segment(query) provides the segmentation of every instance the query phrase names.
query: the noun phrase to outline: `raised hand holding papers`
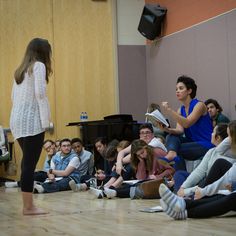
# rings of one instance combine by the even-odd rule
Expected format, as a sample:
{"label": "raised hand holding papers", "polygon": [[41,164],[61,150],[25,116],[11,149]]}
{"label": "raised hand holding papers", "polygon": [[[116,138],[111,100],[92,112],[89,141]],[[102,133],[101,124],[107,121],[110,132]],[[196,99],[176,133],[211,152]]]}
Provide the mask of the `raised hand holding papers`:
{"label": "raised hand holding papers", "polygon": [[153,123],[157,122],[162,124],[167,127],[169,127],[169,125],[167,121],[166,120],[166,119],[159,110],[156,110],[151,113],[146,113],[145,115],[149,121]]}

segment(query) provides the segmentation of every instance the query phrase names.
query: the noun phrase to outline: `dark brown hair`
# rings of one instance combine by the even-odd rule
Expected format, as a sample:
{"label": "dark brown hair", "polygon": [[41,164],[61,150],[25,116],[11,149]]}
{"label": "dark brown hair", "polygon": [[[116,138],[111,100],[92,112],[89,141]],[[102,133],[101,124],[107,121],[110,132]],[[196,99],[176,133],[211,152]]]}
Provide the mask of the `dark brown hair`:
{"label": "dark brown hair", "polygon": [[177,79],[177,83],[181,83],[180,82],[184,84],[188,90],[191,89],[192,91],[190,95],[191,98],[193,99],[196,95],[197,90],[197,86],[194,80],[190,77],[183,75],[181,76]]}
{"label": "dark brown hair", "polygon": [[28,72],[30,76],[33,72],[33,66],[36,61],[42,62],[45,65],[46,69],[46,78],[45,78],[47,82],[49,81],[48,76],[52,73],[51,62],[51,47],[49,43],[46,39],[36,38],[34,38],[34,39],[30,41],[26,49],[26,51],[23,59],[20,65],[16,70],[14,76],[15,80],[17,84],[21,84],[24,79],[24,76],[26,72]]}
{"label": "dark brown hair", "polygon": [[140,150],[142,149],[146,149],[147,153],[147,157],[148,158],[144,159],[146,167],[146,171],[149,172],[151,172],[153,166],[154,152],[152,147],[147,145],[148,144],[144,141],[139,139],[135,140],[134,140],[131,145],[131,164],[135,170],[136,172],[137,170],[137,168],[140,161],[136,153]]}

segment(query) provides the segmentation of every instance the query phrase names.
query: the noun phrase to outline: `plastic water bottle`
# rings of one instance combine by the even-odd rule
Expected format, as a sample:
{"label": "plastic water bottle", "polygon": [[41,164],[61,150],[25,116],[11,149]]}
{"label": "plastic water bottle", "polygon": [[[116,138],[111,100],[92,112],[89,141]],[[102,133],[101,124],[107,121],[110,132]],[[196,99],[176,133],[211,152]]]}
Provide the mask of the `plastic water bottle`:
{"label": "plastic water bottle", "polygon": [[80,116],[80,120],[81,122],[85,121],[84,116],[85,118],[84,112],[81,112]]}
{"label": "plastic water bottle", "polygon": [[84,121],[88,121],[88,116],[87,112],[84,112]]}
{"label": "plastic water bottle", "polygon": [[81,122],[84,122],[88,120],[88,117],[87,112],[81,112],[80,118]]}

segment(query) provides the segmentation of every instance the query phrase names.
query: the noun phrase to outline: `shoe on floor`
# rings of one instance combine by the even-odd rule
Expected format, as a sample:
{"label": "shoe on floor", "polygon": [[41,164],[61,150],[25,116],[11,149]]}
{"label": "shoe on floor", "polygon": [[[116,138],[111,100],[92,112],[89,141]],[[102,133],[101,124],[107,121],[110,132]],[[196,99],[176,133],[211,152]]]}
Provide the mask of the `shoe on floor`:
{"label": "shoe on floor", "polygon": [[90,187],[88,191],[90,193],[97,197],[99,199],[103,198],[104,196],[104,194],[102,190],[91,187]]}
{"label": "shoe on floor", "polygon": [[77,183],[73,180],[72,179],[69,183],[70,188],[75,192],[82,191],[83,191],[87,190],[87,188],[86,184],[82,183],[84,184],[75,184]]}
{"label": "shoe on floor", "polygon": [[18,187],[18,182],[16,181],[13,182],[9,181],[10,182],[5,182],[5,187],[8,188],[13,188]]}
{"label": "shoe on floor", "polygon": [[1,155],[3,156],[3,157],[8,155],[10,153],[7,151]]}
{"label": "shoe on floor", "polygon": [[110,199],[111,199],[117,196],[117,192],[113,189],[108,188],[104,188],[104,192],[109,200]]}
{"label": "shoe on floor", "polygon": [[97,188],[97,179],[95,178],[91,178],[86,182],[89,182],[89,186],[93,188]]}
{"label": "shoe on floor", "polygon": [[44,189],[42,185],[38,184],[35,184],[34,187],[34,193],[44,193]]}

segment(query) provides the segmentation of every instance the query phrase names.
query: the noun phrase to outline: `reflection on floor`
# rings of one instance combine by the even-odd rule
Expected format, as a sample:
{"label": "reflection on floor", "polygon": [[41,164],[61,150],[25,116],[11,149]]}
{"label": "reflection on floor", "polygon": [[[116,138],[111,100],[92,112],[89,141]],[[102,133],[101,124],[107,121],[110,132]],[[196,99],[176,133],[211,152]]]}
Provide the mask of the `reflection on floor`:
{"label": "reflection on floor", "polygon": [[47,194],[34,194],[36,204],[41,207],[51,212],[47,215],[41,216],[22,216],[21,211],[22,203],[20,190],[17,188],[10,188],[0,187],[0,213],[1,217],[0,226],[0,235],[5,236],[50,235],[62,235],[89,236],[93,235],[100,236],[116,236],[114,235],[126,236],[133,235],[138,236],[171,235],[181,236],[196,235],[235,235],[236,229],[236,217],[224,217],[198,220],[194,219],[190,219],[183,221],[175,221],[170,218],[164,213],[143,213],[138,210],[152,206],[159,205],[159,200],[149,200],[111,199],[96,199],[87,192],[75,193],[71,191],[62,192]]}

